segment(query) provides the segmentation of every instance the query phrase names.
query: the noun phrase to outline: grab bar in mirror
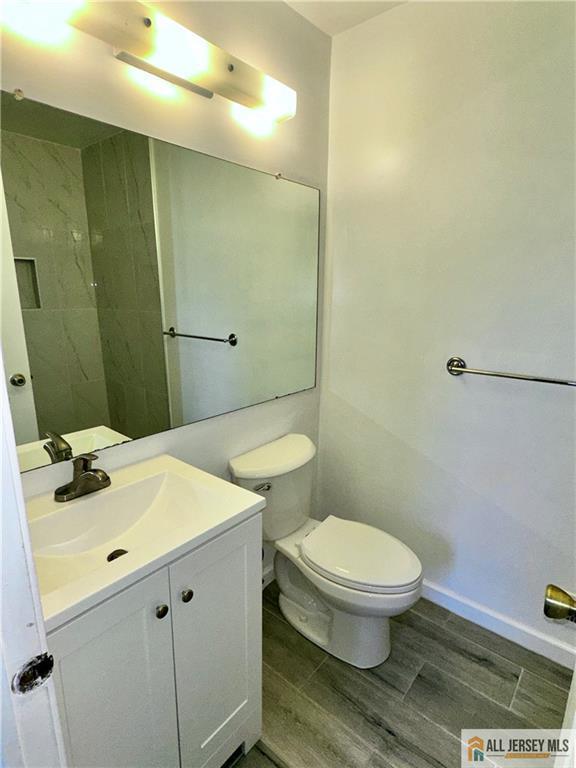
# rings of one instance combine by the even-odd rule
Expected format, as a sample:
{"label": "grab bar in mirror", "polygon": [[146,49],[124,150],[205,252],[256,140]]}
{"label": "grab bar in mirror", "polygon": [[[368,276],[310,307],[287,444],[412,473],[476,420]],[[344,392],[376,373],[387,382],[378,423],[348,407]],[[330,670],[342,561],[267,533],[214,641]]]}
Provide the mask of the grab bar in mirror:
{"label": "grab bar in mirror", "polygon": [[198,335],[194,335],[176,332],[175,328],[172,325],[167,331],[163,331],[163,335],[169,336],[172,338],[180,337],[226,343],[232,346],[236,346],[238,343],[238,339],[236,335],[232,333],[226,338],[221,338]]}
{"label": "grab bar in mirror", "polygon": [[518,374],[512,373],[469,368],[464,360],[459,357],[451,357],[448,361],[446,366],[447,370],[451,375],[456,376],[464,374],[471,374],[529,381],[562,385],[576,387],[576,381],[565,379],[551,378],[525,374]]}

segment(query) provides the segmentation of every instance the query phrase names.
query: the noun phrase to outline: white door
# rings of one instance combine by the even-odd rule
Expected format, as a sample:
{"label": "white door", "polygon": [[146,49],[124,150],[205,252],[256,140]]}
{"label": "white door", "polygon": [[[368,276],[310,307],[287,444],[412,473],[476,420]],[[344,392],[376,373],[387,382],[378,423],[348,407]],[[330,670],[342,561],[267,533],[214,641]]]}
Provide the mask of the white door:
{"label": "white door", "polygon": [[55,659],[55,679],[69,762],[76,768],[91,766],[95,768],[178,768],[179,762],[171,623],[169,608],[168,569],[163,569],[113,597],[49,635],[48,645]]}
{"label": "white door", "polygon": [[259,706],[261,682],[261,651],[259,641],[261,622],[260,524],[258,519],[249,521],[187,556],[170,567],[176,678],[182,768],[201,768],[210,758],[234,733],[254,708]]}
{"label": "white door", "polygon": [[[6,386],[4,379],[0,382],[0,421],[1,437],[0,458],[2,477],[1,493],[2,547],[1,555],[2,571],[2,599],[0,633],[0,674],[2,690],[2,739],[0,764],[6,768],[13,768],[17,766],[58,768],[65,765],[64,753],[52,677],[28,693],[19,693],[11,689],[15,676],[27,661],[46,652],[47,648],[39,593],[31,549]],[[3,361],[0,354],[0,368]]]}
{"label": "white door", "polygon": [[[16,439],[18,444],[34,441],[39,439],[31,375],[26,344],[13,255],[3,185],[0,176],[1,220],[1,251],[0,296],[1,309],[0,316],[0,335],[4,357],[6,380]],[[9,382],[15,374],[21,374],[26,382],[21,386],[15,386]]]}

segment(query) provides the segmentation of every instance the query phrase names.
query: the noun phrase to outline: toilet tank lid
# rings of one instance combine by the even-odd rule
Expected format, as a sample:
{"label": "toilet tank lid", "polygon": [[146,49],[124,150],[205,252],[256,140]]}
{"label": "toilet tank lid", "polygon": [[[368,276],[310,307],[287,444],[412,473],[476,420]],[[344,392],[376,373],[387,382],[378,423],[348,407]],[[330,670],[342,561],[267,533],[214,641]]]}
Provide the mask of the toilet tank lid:
{"label": "toilet tank lid", "polygon": [[283,437],[260,447],[231,459],[229,465],[232,474],[239,479],[263,479],[285,474],[299,468],[307,463],[315,456],[316,448],[314,444],[306,435],[298,434],[288,434]]}

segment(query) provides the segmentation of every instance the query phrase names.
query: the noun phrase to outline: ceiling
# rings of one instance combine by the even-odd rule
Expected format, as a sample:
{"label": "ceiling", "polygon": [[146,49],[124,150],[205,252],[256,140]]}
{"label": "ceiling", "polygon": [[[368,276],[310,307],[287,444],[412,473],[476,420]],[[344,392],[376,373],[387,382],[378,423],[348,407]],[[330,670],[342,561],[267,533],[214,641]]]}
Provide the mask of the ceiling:
{"label": "ceiling", "polygon": [[386,2],[379,0],[366,1],[362,0],[352,1],[327,0],[323,1],[310,0],[300,1],[286,0],[287,4],[321,30],[332,36],[336,35],[400,4],[403,0],[390,1]]}
{"label": "ceiling", "polygon": [[2,129],[34,138],[81,149],[119,132],[119,128],[36,102],[25,99],[17,102],[13,94],[1,91],[1,101]]}

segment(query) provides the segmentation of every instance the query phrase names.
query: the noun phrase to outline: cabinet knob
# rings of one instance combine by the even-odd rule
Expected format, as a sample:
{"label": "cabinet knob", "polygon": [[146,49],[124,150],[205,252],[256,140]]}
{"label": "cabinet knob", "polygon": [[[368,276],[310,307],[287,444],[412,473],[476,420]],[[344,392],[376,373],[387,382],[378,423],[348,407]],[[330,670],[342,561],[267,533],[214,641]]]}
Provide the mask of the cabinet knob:
{"label": "cabinet knob", "polygon": [[166,617],[169,611],[169,607],[165,604],[162,604],[157,606],[155,612],[156,616],[158,619],[162,619]]}
{"label": "cabinet knob", "polygon": [[190,589],[186,589],[181,592],[181,596],[182,602],[187,603],[191,601],[194,595],[194,591]]}

